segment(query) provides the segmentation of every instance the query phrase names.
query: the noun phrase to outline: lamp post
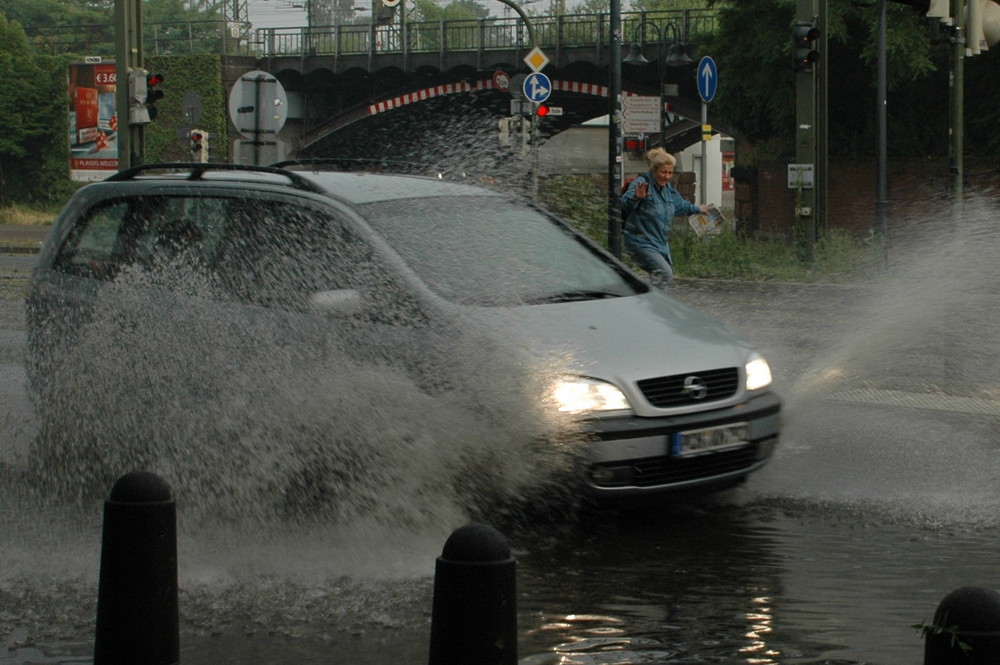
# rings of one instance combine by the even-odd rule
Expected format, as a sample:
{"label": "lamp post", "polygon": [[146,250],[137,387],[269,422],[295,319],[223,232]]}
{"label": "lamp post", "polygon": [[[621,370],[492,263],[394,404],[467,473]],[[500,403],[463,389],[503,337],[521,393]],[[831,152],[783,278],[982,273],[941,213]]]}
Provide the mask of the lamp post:
{"label": "lamp post", "polygon": [[619,167],[622,157],[621,106],[622,83],[621,78],[621,0],[610,0],[609,43],[608,67],[609,71],[608,118],[608,184],[607,199],[608,217],[607,221],[608,241],[608,249],[615,257],[621,257],[622,243],[620,208],[620,196]]}
{"label": "lamp post", "polygon": [[[659,88],[658,94],[661,98],[661,132],[665,131],[666,124],[663,120],[663,107],[662,103],[664,74],[663,65],[674,68],[689,66],[693,62],[686,52],[686,48],[680,37],[680,30],[676,23],[668,21],[661,28],[653,21],[645,18],[636,25],[630,50],[623,62],[630,65],[645,65],[649,63],[642,52],[642,46],[645,40],[645,29],[647,25],[652,26],[658,36],[657,49],[657,77]],[[664,58],[664,51],[668,45],[669,49]],[[667,42],[668,30],[672,34]]]}

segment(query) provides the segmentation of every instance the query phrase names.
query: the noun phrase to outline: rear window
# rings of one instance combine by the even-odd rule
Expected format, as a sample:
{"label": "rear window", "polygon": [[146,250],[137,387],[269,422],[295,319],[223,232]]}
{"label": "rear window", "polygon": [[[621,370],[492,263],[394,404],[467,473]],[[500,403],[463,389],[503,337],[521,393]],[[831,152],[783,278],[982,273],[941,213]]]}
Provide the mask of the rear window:
{"label": "rear window", "polygon": [[375,231],[384,238],[428,286],[444,298],[465,304],[492,305],[516,304],[535,301],[542,302],[556,294],[574,292],[592,292],[613,295],[633,295],[635,289],[614,266],[565,228],[538,210],[496,197],[451,196],[373,203],[361,207],[362,213]]}

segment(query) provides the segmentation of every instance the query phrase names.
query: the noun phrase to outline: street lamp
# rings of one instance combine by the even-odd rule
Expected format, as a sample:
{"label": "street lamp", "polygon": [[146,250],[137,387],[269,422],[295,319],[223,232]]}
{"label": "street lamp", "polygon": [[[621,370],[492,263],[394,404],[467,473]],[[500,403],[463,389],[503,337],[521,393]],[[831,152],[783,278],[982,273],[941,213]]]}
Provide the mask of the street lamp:
{"label": "street lamp", "polygon": [[[632,65],[645,65],[649,62],[642,53],[642,45],[644,41],[646,24],[652,26],[659,36],[657,44],[657,60],[658,72],[662,72],[662,64],[672,67],[682,67],[692,64],[692,60],[686,52],[686,47],[680,39],[680,31],[676,23],[670,21],[664,24],[661,29],[653,20],[644,19],[636,25],[629,54],[623,59],[624,63]],[[665,43],[669,45],[669,51],[664,61],[663,50]],[[667,43],[667,35],[668,29],[671,33],[671,39]]]}
{"label": "street lamp", "polygon": [[[663,112],[662,102],[664,73],[663,65],[674,68],[686,67],[693,62],[686,52],[686,48],[680,39],[680,31],[677,25],[672,21],[667,22],[660,28],[653,20],[644,19],[636,25],[630,50],[623,62],[630,65],[645,65],[649,63],[641,51],[645,36],[645,29],[647,25],[651,26],[658,36],[657,49],[657,76],[660,89],[658,93],[661,98],[661,132],[665,132],[666,124],[663,118]],[[664,59],[664,46],[669,45],[668,56]],[[668,30],[672,34],[667,42]]]}

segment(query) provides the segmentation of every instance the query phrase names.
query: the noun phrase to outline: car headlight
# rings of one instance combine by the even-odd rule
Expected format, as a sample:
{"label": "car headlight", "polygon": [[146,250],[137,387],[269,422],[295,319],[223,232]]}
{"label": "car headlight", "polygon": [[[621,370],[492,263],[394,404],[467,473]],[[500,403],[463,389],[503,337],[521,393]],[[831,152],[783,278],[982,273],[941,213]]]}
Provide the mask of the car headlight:
{"label": "car headlight", "polygon": [[772,382],[772,374],[768,363],[760,354],[754,353],[747,362],[745,366],[746,381],[745,386],[747,390],[757,390],[769,386]]}
{"label": "car headlight", "polygon": [[552,395],[558,410],[563,413],[598,413],[609,416],[611,412],[620,412],[614,415],[626,415],[632,412],[630,404],[619,388],[607,382],[585,377],[565,377],[557,382]]}

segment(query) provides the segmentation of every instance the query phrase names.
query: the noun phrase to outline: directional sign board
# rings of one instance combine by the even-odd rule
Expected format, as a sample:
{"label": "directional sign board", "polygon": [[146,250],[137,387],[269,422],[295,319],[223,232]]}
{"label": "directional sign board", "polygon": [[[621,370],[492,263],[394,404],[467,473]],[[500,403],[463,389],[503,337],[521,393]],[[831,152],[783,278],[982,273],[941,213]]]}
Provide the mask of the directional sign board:
{"label": "directional sign board", "polygon": [[697,68],[697,85],[699,94],[702,100],[707,103],[712,101],[716,93],[718,85],[718,73],[716,65],[713,59],[708,56],[703,56],[700,61]]}
{"label": "directional sign board", "polygon": [[534,72],[526,77],[523,84],[523,92],[525,97],[530,101],[536,103],[541,103],[547,100],[550,96],[552,87],[550,79],[546,75],[539,72]]}
{"label": "directional sign board", "polygon": [[657,133],[661,131],[662,105],[661,96],[652,96],[627,95],[622,98],[622,130],[627,133]]}

